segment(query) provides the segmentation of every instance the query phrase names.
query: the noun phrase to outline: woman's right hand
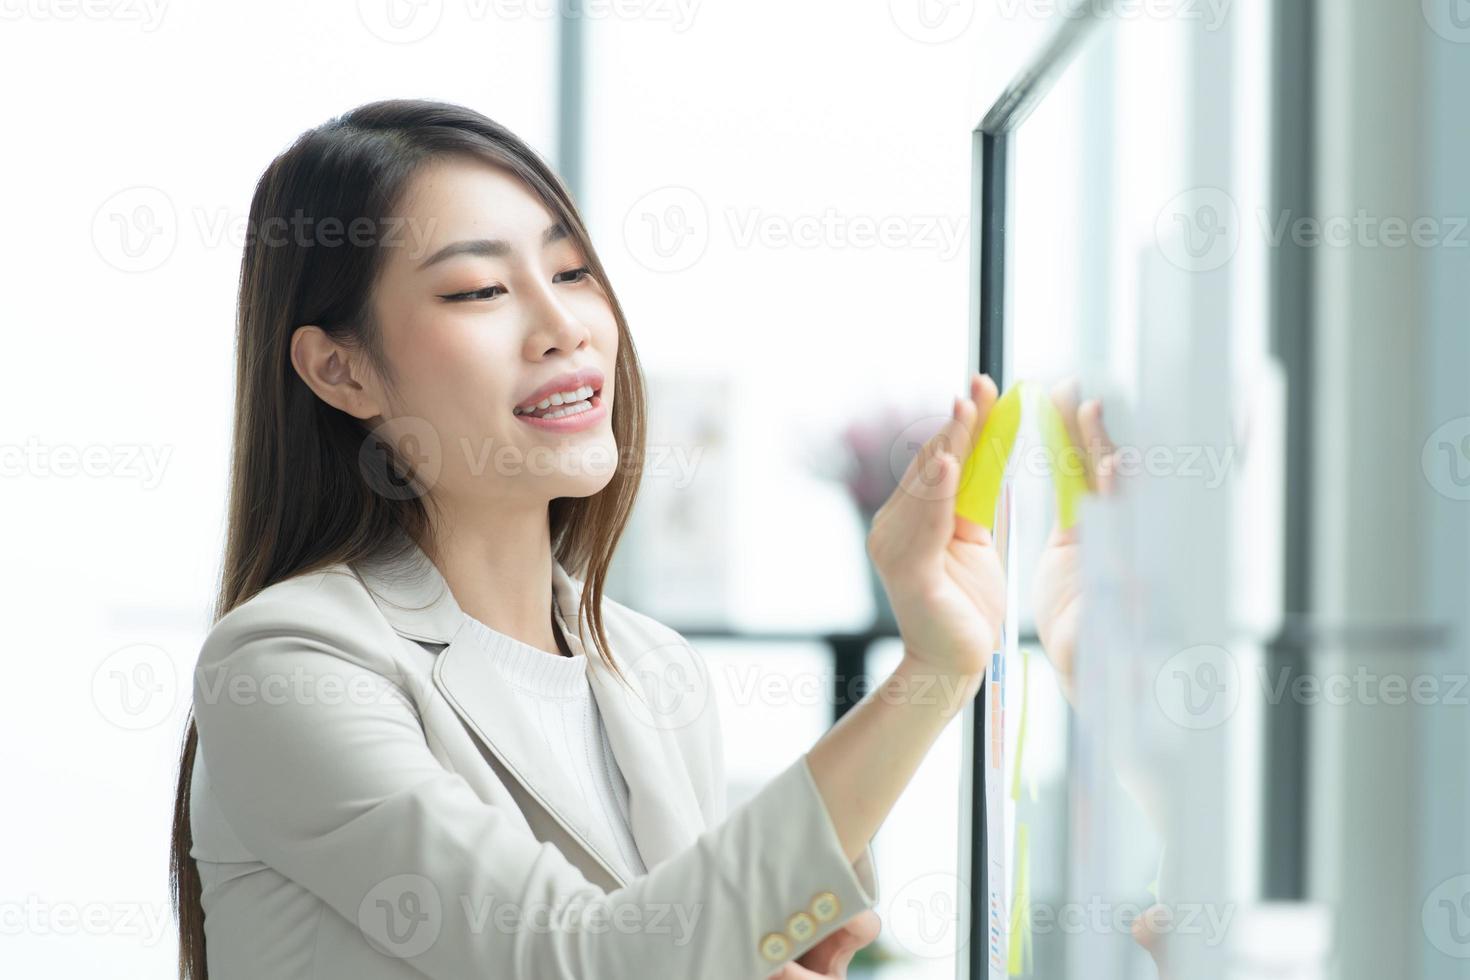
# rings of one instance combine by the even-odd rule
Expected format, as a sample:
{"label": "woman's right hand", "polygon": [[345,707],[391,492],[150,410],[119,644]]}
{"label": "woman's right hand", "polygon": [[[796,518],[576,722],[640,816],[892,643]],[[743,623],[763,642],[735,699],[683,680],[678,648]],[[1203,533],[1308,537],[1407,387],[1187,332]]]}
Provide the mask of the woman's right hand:
{"label": "woman's right hand", "polygon": [[951,418],[916,454],[894,492],[876,513],[867,541],[867,551],[890,599],[904,644],[905,655],[945,674],[980,675],[997,645],[1006,608],[1004,568],[989,530],[954,513],[961,470],[998,395],[990,377],[977,373],[971,377],[969,398],[958,398]]}

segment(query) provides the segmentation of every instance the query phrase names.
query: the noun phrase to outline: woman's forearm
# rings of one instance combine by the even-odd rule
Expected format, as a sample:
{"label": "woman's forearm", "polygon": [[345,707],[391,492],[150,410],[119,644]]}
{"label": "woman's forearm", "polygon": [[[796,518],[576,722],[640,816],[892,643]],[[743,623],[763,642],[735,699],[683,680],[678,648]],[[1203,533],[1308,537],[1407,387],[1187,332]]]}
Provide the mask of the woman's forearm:
{"label": "woman's forearm", "polygon": [[905,652],[896,670],[848,711],[803,757],[848,860],[858,860],[948,722],[974,698],[1000,634],[1007,607],[1004,566],[989,529],[954,512],[963,464],[978,440],[998,393],[993,381],[977,372],[970,379],[970,398],[956,398],[951,417],[914,455],[893,493],[874,516],[866,551],[884,586],[902,635]]}
{"label": "woman's forearm", "polygon": [[948,722],[974,698],[984,675],[951,673],[936,669],[906,653],[896,669],[852,708],[807,751],[807,762],[847,856],[854,861],[861,855]]}

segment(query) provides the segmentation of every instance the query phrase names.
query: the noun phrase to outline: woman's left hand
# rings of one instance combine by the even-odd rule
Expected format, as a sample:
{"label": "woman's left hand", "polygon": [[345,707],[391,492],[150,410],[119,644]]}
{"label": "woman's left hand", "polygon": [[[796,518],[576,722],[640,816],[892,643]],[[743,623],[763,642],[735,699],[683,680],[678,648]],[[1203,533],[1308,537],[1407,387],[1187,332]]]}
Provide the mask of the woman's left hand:
{"label": "woman's left hand", "polygon": [[781,970],[771,974],[768,980],[821,980],[825,978],[845,979],[849,963],[857,951],[873,942],[880,932],[881,922],[878,915],[872,909],[864,909],[794,961],[786,963]]}

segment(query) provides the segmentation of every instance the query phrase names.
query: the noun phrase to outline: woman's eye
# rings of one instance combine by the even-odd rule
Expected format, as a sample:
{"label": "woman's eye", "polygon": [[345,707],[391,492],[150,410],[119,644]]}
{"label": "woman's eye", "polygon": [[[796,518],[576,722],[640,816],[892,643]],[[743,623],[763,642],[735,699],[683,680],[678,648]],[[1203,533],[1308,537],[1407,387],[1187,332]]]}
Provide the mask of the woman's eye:
{"label": "woman's eye", "polygon": [[497,284],[472,291],[441,296],[441,298],[450,301],[458,301],[480,299],[489,299],[497,295],[494,291],[505,292],[504,287]]}
{"label": "woman's eye", "polygon": [[472,289],[468,292],[453,292],[447,295],[441,295],[441,300],[447,300],[456,303],[463,300],[490,300],[495,297],[495,289],[505,292],[507,288],[497,284],[479,289]]}
{"label": "woman's eye", "polygon": [[[496,284],[472,291],[445,295],[440,295],[443,300],[454,302],[474,300],[491,299],[507,291],[503,286]],[[591,273],[589,267],[584,266],[559,273],[553,277],[553,281],[578,283],[590,278]]]}
{"label": "woman's eye", "polygon": [[554,281],[561,282],[580,282],[590,276],[590,268],[584,266],[561,273],[554,277]]}

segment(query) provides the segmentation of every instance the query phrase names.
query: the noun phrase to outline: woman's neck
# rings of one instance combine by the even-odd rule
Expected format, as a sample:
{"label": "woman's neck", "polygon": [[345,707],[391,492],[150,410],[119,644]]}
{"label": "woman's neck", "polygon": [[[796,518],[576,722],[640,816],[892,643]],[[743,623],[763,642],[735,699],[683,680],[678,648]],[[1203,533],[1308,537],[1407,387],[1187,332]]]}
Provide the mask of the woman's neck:
{"label": "woman's neck", "polygon": [[429,542],[418,542],[440,571],[460,608],[468,615],[496,631],[554,655],[572,655],[556,624],[553,561],[547,517],[544,507],[537,511],[540,521],[524,513],[500,513],[471,525],[454,519],[431,531]]}

